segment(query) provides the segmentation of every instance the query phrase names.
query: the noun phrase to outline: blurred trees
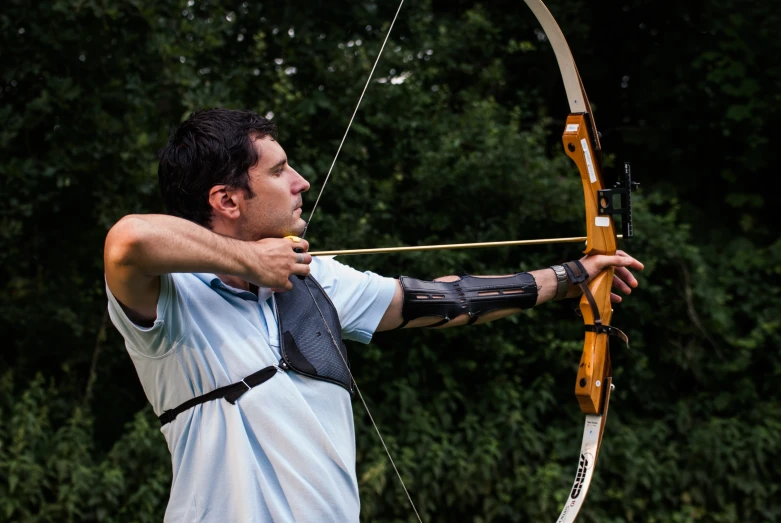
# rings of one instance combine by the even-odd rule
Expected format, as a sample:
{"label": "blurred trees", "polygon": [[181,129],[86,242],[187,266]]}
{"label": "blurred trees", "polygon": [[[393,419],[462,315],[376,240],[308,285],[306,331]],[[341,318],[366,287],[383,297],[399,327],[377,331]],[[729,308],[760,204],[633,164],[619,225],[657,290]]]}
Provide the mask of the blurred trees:
{"label": "blurred trees", "polygon": [[[252,109],[275,120],[291,163],[313,183],[305,204],[313,204],[396,7],[391,3],[158,1],[43,1],[35,4],[9,0],[0,9],[0,188],[0,264],[4,289],[0,296],[0,518],[12,521],[160,521],[167,501],[170,470],[167,449],[118,335],[106,320],[101,246],[107,229],[125,213],[160,212],[155,157],[171,129],[196,108],[216,106]],[[640,188],[635,240],[623,246],[646,263],[639,290],[615,311],[614,321],[630,334],[632,350],[613,346],[616,389],[601,457],[582,521],[774,521],[780,519],[778,460],[781,449],[779,402],[779,278],[781,254],[768,187],[779,164],[771,145],[779,138],[779,13],[772,3],[723,2],[550,2],[549,7],[568,38],[596,112],[609,168],[631,159]],[[582,194],[575,170],[560,150],[560,135],[568,109],[555,59],[533,16],[521,2],[424,1],[405,4],[308,234],[314,249],[582,235]],[[582,347],[582,324],[558,303],[495,324],[449,332],[396,332],[378,335],[370,346],[350,346],[356,375],[426,521],[554,521],[575,472],[582,420],[571,390]],[[388,275],[436,276],[452,272],[495,273],[534,269],[579,256],[576,247],[550,246],[350,258],[341,261]],[[368,521],[411,521],[411,512],[361,407],[355,406],[363,518]]]}

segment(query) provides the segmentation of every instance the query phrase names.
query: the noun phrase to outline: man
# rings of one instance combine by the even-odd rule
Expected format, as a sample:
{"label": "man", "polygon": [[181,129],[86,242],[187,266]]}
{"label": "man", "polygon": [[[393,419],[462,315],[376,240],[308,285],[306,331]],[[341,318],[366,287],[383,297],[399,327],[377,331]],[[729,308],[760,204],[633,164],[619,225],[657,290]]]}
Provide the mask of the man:
{"label": "man", "polygon": [[[165,521],[275,522],[354,522],[360,518],[350,380],[341,336],[368,343],[374,332],[402,327],[451,326],[487,322],[564,295],[575,296],[580,292],[550,268],[502,277],[444,277],[433,283],[403,277],[401,281],[352,269],[332,259],[313,259],[307,252],[309,243],[284,237],[303,233],[302,196],[310,184],[291,167],[271,122],[250,112],[215,109],[197,112],[179,127],[160,154],[159,177],[162,196],[171,215],[133,215],[122,218],[107,234],[104,259],[111,320],[122,334],[147,396],[160,420],[172,456],[173,480]],[[616,266],[615,289],[628,294],[638,284],[627,268],[642,269],[642,264],[624,253],[582,258],[580,267],[592,276],[609,266]]]}

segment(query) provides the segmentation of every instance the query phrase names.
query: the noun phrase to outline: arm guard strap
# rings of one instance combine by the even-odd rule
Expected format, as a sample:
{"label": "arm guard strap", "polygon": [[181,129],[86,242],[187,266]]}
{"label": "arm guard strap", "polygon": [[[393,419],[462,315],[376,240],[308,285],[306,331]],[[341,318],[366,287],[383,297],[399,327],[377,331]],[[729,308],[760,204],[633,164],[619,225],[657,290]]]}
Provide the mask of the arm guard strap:
{"label": "arm guard strap", "polygon": [[429,326],[429,328],[443,325],[459,315],[466,314],[470,316],[469,325],[475,323],[480,316],[488,312],[504,309],[519,308],[524,309],[533,307],[537,299],[537,286],[533,276],[525,272],[509,276],[484,278],[465,275],[456,281],[450,282],[420,280],[404,276],[398,277],[403,289],[404,299],[402,312],[403,322],[398,328],[402,328],[411,320],[422,317],[441,317],[441,321]]}

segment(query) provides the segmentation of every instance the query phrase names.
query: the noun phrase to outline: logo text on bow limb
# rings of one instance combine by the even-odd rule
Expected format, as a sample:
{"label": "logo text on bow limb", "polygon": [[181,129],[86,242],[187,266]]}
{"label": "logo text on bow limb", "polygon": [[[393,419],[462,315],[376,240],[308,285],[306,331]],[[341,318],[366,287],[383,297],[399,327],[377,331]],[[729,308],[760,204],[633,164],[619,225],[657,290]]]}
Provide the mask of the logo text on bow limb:
{"label": "logo text on bow limb", "polygon": [[585,479],[589,468],[593,462],[593,457],[589,453],[585,454],[581,454],[578,469],[573,487],[571,491],[570,498],[574,500],[581,494]]}
{"label": "logo text on bow limb", "polygon": [[568,503],[564,508],[557,521],[557,523],[561,523],[570,520],[573,516],[570,515],[570,509],[575,510],[575,516],[578,510],[576,507],[576,502],[573,500]]}

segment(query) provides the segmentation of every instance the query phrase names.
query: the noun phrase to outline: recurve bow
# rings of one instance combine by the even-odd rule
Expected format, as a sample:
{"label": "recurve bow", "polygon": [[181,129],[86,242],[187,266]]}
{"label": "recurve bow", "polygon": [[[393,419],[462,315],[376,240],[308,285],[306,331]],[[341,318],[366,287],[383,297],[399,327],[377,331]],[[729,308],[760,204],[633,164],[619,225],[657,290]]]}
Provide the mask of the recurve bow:
{"label": "recurve bow", "polygon": [[[613,215],[622,214],[623,238],[632,237],[631,192],[636,187],[627,163],[620,181],[611,190],[604,187],[601,162],[601,145],[589,101],[569,47],[556,21],[541,0],[525,0],[542,27],[554,51],[563,80],[570,108],[562,139],[565,152],[577,165],[584,190],[587,234],[585,254],[615,255],[616,249],[616,230]],[[612,387],[612,370],[609,349],[609,336],[616,336],[627,342],[626,335],[610,325],[612,314],[610,298],[614,269],[610,267],[599,274],[587,285],[580,283],[583,293],[579,307],[586,328],[584,346],[576,380],[575,393],[581,409],[586,417],[578,467],[574,483],[557,523],[568,523],[575,520],[587,494],[592,479],[602,440]],[[620,196],[622,206],[616,209],[613,205],[613,196]]]}
{"label": "recurve bow", "polygon": [[[574,161],[579,171],[584,191],[586,218],[586,255],[614,255],[616,251],[616,230],[613,215],[621,215],[623,238],[632,237],[631,192],[636,187],[627,163],[620,181],[612,188],[605,188],[602,176],[601,147],[591,108],[571,52],[562,32],[542,0],[524,0],[541,25],[554,51],[562,77],[570,108],[562,139],[566,154]],[[627,338],[621,331],[610,325],[612,311],[610,296],[614,273],[613,267],[604,270],[587,284],[579,283],[583,293],[579,307],[585,326],[585,341],[576,381],[575,393],[581,409],[586,416],[578,468],[573,486],[557,523],[570,523],[575,521],[587,494],[593,475],[603,435],[612,385],[612,372],[608,340],[610,336],[617,336],[627,343]],[[401,1],[379,52],[307,222],[307,229],[329,178],[403,3]],[[418,520],[422,521],[378,428],[356,384],[359,397],[363,403]],[[614,195],[620,197],[620,207],[613,206]],[[328,255],[342,254],[342,252],[324,252],[312,254]],[[402,250],[430,250],[415,248],[402,248]],[[345,254],[368,253],[364,250]],[[379,253],[387,249],[370,249]],[[581,241],[583,238],[564,239]]]}

